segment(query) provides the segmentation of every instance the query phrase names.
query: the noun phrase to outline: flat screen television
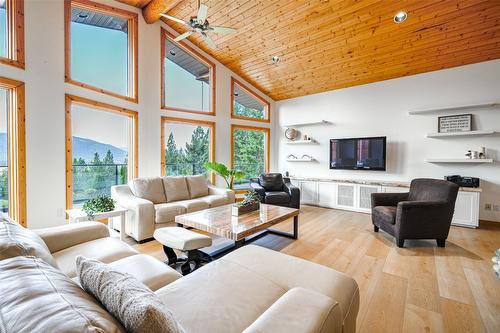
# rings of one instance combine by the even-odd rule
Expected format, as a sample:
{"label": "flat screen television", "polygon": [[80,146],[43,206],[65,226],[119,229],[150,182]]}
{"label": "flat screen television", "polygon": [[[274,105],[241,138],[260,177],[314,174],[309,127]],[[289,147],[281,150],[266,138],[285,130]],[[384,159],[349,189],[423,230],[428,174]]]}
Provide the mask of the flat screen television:
{"label": "flat screen television", "polygon": [[366,137],[364,138],[330,139],[330,169],[359,170],[365,170],[386,171],[386,137]]}

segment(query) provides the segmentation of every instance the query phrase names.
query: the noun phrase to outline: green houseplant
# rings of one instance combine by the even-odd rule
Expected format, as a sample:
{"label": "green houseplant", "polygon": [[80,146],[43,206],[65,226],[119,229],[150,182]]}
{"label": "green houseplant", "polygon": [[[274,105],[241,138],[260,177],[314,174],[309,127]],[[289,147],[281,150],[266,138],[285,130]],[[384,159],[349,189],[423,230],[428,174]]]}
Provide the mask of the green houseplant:
{"label": "green houseplant", "polygon": [[244,177],[245,174],[243,172],[228,168],[227,166],[222,163],[212,162],[205,162],[204,167],[207,171],[211,171],[218,175],[222,177],[226,183],[227,189],[233,189],[235,179],[237,181]]}
{"label": "green houseplant", "polygon": [[260,206],[261,196],[254,190],[250,190],[245,194],[244,199],[243,201],[233,204],[232,211],[232,215],[235,216],[239,216],[246,213],[257,210],[261,207]]}
{"label": "green houseplant", "polygon": [[94,214],[100,212],[106,212],[114,210],[115,206],[115,201],[109,196],[99,195],[85,202],[82,209],[90,220],[94,220]]}

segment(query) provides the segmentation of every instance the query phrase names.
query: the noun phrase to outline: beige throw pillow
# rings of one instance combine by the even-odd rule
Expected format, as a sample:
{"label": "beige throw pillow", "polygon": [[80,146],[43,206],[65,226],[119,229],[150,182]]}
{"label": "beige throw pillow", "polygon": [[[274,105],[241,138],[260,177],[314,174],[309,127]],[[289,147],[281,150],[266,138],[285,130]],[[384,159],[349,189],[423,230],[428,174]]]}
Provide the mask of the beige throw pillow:
{"label": "beige throw pillow", "polygon": [[39,258],[43,260],[52,266],[58,269],[58,266],[50,251],[45,243],[35,232],[23,227],[2,213],[0,219],[0,260],[2,260],[18,256],[31,256]]}
{"label": "beige throw pillow", "polygon": [[207,196],[209,192],[207,181],[204,175],[198,175],[194,176],[190,176],[186,177],[186,179],[191,199],[192,198],[196,198],[204,196]]}
{"label": "beige throw pillow", "polygon": [[76,259],[77,273],[81,284],[84,289],[98,299],[109,312],[122,323],[127,332],[136,333],[180,333],[184,332],[183,328],[176,322],[168,308],[162,303],[158,296],[130,274],[122,273],[99,261],[79,256]]}
{"label": "beige throw pillow", "polygon": [[134,195],[137,197],[145,199],[150,201],[154,204],[164,203],[168,201],[167,200],[163,186],[162,179],[158,177],[151,178],[138,178],[131,181],[130,186]]}
{"label": "beige throw pillow", "polygon": [[189,193],[185,177],[181,176],[176,177],[164,177],[163,180],[164,189],[167,197],[167,202],[170,202],[190,199]]}

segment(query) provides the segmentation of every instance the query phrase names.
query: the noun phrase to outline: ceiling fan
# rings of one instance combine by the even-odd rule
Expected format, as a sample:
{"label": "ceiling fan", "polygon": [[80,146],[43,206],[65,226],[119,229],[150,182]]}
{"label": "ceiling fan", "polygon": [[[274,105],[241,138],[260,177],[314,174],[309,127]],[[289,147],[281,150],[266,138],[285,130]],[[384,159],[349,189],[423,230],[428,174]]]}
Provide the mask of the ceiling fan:
{"label": "ceiling fan", "polygon": [[198,33],[208,46],[213,49],[217,49],[215,42],[209,37],[207,33],[210,32],[226,34],[236,33],[238,31],[232,28],[216,26],[211,26],[208,20],[206,19],[208,14],[208,6],[204,4],[200,4],[200,0],[198,0],[198,11],[197,16],[191,16],[189,21],[184,20],[162,13],[161,16],[176,22],[190,27],[190,30],[178,36],[174,41],[179,41],[186,38],[195,33]]}

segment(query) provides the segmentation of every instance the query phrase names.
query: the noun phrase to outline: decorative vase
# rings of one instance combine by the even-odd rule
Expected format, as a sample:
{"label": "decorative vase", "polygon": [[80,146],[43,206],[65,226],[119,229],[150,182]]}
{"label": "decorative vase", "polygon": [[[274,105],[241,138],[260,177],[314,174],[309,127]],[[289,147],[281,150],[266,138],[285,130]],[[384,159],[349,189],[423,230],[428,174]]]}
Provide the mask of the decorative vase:
{"label": "decorative vase", "polygon": [[247,213],[261,209],[260,208],[260,203],[258,202],[251,205],[243,206],[239,206],[233,205],[232,208],[232,216],[240,216]]}

